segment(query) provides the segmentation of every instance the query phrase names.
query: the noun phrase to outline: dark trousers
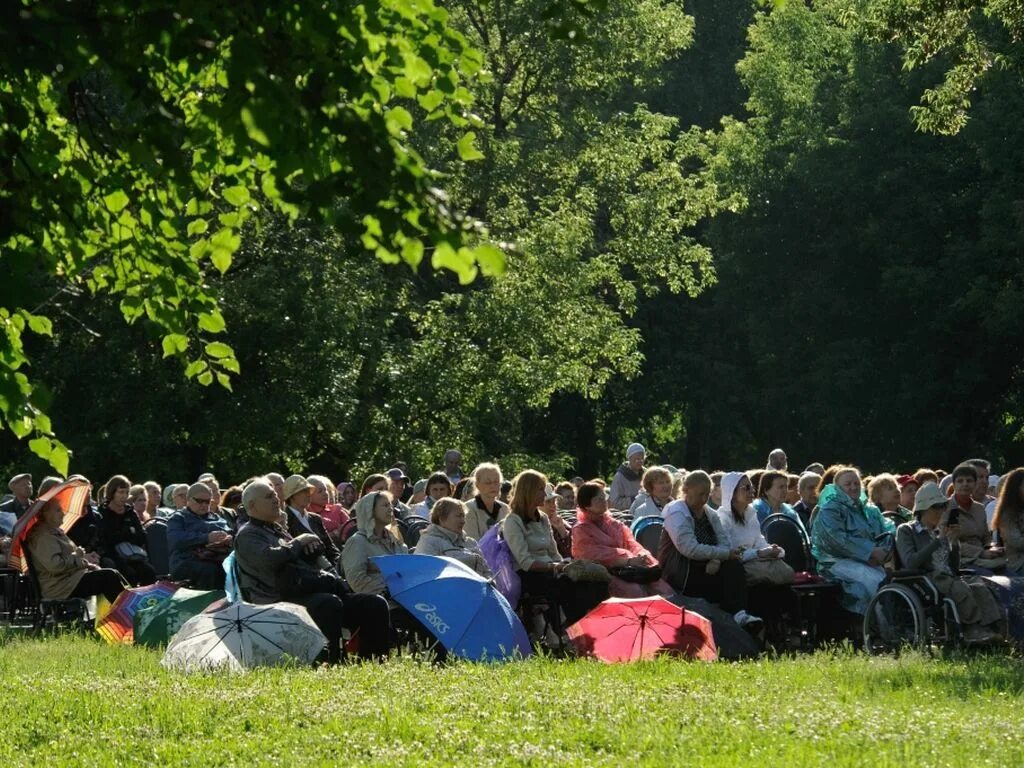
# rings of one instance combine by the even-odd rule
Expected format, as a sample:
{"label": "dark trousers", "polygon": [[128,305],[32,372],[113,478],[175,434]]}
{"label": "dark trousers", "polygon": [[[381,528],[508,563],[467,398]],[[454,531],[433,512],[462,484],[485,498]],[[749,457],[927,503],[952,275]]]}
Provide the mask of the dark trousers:
{"label": "dark trousers", "polygon": [[113,569],[104,568],[96,570],[92,570],[84,574],[76,587],[69,597],[74,598],[86,598],[96,595],[104,595],[109,602],[113,603],[126,586],[120,573]]}
{"label": "dark trousers", "polygon": [[524,597],[544,597],[552,604],[552,611],[548,617],[549,622],[559,634],[564,629],[558,609],[565,614],[565,625],[571,625],[608,597],[608,584],[603,582],[574,582],[564,574],[555,575],[545,572],[519,571]]}
{"label": "dark trousers", "polygon": [[358,633],[359,656],[365,658],[378,658],[386,655],[390,647],[391,628],[388,603],[382,596],[361,594],[349,595],[338,595],[326,592],[319,592],[304,596],[290,597],[290,601],[304,606],[312,619],[328,639],[328,661],[335,662],[342,658],[340,642],[343,628]]}
{"label": "dark trousers", "polygon": [[152,584],[156,581],[156,574],[155,570],[148,560],[139,558],[123,559],[114,557],[113,561],[117,569],[132,586],[144,586]]}
{"label": "dark trousers", "polygon": [[191,588],[201,590],[223,590],[225,585],[225,573],[221,562],[190,560],[176,566],[170,575],[173,581],[189,581]]}
{"label": "dark trousers", "polygon": [[698,561],[690,559],[688,565],[689,569],[683,595],[702,598],[719,605],[724,610],[731,614],[747,608],[748,600],[745,570],[740,562],[735,560],[722,560],[717,574],[707,574],[706,569],[708,561]]}

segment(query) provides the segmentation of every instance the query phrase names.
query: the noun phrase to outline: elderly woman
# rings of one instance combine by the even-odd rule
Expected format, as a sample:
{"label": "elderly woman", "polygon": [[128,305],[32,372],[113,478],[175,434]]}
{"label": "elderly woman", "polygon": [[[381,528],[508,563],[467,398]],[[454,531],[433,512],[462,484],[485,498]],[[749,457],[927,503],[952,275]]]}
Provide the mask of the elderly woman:
{"label": "elderly woman", "polygon": [[882,473],[873,477],[867,488],[868,499],[884,514],[889,513],[894,514],[900,524],[913,521],[914,514],[910,509],[905,507],[901,504],[902,494],[896,477],[887,473]]}
{"label": "elderly woman", "polygon": [[350,519],[348,513],[341,505],[334,502],[331,497],[331,491],[333,485],[328,477],[321,475],[310,475],[306,480],[312,486],[307,511],[319,515],[326,531],[333,541],[337,541],[341,527]]}
{"label": "elderly woman", "polygon": [[26,541],[27,549],[38,578],[42,599],[63,600],[71,598],[85,598],[102,593],[111,604],[126,586],[118,570],[101,568],[97,556],[89,554],[72,542],[60,527],[63,520],[63,512],[58,501],[54,499],[46,503],[40,513],[40,520],[29,533]]}
{"label": "elderly woman", "polygon": [[[509,507],[499,500],[503,477],[500,467],[493,463],[481,463],[473,470],[472,477],[475,482],[476,495],[467,503],[467,513],[466,534],[478,541],[489,529],[503,520],[509,514]],[[428,482],[428,494],[432,485]]]}
{"label": "elderly woman", "polygon": [[230,523],[211,510],[211,504],[216,504],[210,487],[206,483],[198,482],[187,488],[185,508],[178,511],[168,520],[167,530],[168,544],[170,551],[170,576],[175,581],[189,581],[193,588],[205,590],[220,590],[224,588],[225,576],[223,562],[231,550],[233,542]]}
{"label": "elderly woman", "polygon": [[488,580],[493,575],[475,539],[465,535],[467,512],[465,503],[453,498],[445,497],[436,502],[431,509],[431,524],[422,532],[415,549],[415,554],[451,557],[463,563]]}
{"label": "elderly woman", "polygon": [[[104,522],[101,527],[102,541],[101,547],[105,563],[114,565],[133,587],[155,583],[156,573],[149,560],[146,535],[135,505],[128,505],[132,499],[130,493],[132,488],[127,478],[121,475],[114,475],[105,485],[105,497],[98,508]],[[140,502],[143,509],[146,501],[145,491],[142,486],[133,486],[142,493],[137,493],[134,501]]]}
{"label": "elderly woman", "polygon": [[985,642],[999,638],[998,625],[1002,618],[1002,611],[981,577],[959,577],[951,564],[951,550],[958,542],[961,530],[957,524],[949,524],[940,532],[939,523],[948,509],[948,499],[934,482],[926,482],[916,494],[914,509],[916,521],[901,524],[896,531],[895,544],[901,568],[926,571],[940,593],[954,600],[964,628],[964,638],[971,642]]}
{"label": "elderly woman", "polygon": [[568,624],[574,623],[608,596],[607,584],[600,582],[573,582],[565,572],[567,564],[558,550],[548,517],[538,512],[544,501],[547,478],[535,470],[525,470],[514,479],[509,504],[509,513],[501,523],[501,531],[509,547],[522,581],[524,595],[548,597],[551,607],[548,616],[549,623],[556,633],[561,634],[563,612]]}
{"label": "elderly woman", "polygon": [[[660,569],[653,571],[658,565],[655,557],[638,543],[627,526],[608,515],[608,496],[605,488],[595,483],[584,483],[577,492],[578,507],[577,514],[578,524],[573,527],[571,555],[575,558],[595,561],[609,569],[613,576],[609,586],[609,594],[614,597],[629,598],[646,597],[659,594],[669,597],[673,594],[672,588],[660,578]],[[645,573],[644,581],[636,581],[635,576]]]}
{"label": "elderly woman", "polygon": [[636,499],[632,508],[634,519],[646,516],[653,516],[660,517],[665,506],[674,499],[672,495],[674,479],[672,473],[666,468],[662,466],[652,466],[645,471],[641,481],[642,488]]}
{"label": "elderly woman", "polygon": [[354,508],[357,530],[346,543],[342,552],[341,561],[345,577],[353,591],[366,594],[384,594],[386,590],[385,581],[378,568],[369,558],[380,555],[408,554],[408,548],[390,528],[395,521],[392,498],[387,491],[380,490],[370,492],[359,499]]}
{"label": "elderly woman", "polygon": [[993,530],[997,531],[1005,549],[1007,572],[1024,575],[1024,468],[1017,468],[1003,475],[1001,489],[992,521]]}
{"label": "elderly woman", "polygon": [[663,578],[675,589],[687,596],[702,598],[716,604],[732,615],[737,624],[751,628],[762,623],[761,618],[747,613],[748,593],[745,572],[740,562],[742,551],[739,547],[731,547],[728,536],[715,512],[706,506],[713,486],[708,473],[698,470],[688,474],[683,486],[683,498],[672,502],[664,509],[664,529],[659,546],[658,559],[663,568]]}
{"label": "elderly woman", "polygon": [[144,524],[148,522],[152,517],[148,512],[148,493],[143,485],[133,485],[129,488],[127,503],[134,510],[140,521]]}
{"label": "elderly woman", "polygon": [[794,571],[783,559],[785,551],[777,545],[769,545],[761,532],[758,517],[752,505],[753,497],[753,486],[744,472],[729,472],[724,475],[722,481],[722,504],[717,513],[720,523],[728,538],[730,549],[741,549],[741,559],[748,585],[763,584],[785,585],[794,582]]}
{"label": "elderly woman", "polygon": [[834,482],[823,488],[819,496],[819,510],[814,519],[811,538],[813,555],[816,559],[819,574],[836,581],[842,586],[841,606],[847,610],[859,614],[864,614],[870,601],[886,574],[884,565],[891,557],[893,525],[883,517],[878,508],[868,502],[862,490],[860,472],[852,467],[842,467],[835,473]]}

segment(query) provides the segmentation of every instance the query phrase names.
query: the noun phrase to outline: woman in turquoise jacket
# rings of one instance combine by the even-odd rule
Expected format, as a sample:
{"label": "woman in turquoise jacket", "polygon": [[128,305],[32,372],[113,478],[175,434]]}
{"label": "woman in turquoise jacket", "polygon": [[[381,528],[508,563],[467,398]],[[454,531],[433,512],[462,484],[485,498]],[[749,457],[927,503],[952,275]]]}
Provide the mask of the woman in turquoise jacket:
{"label": "woman in turquoise jacket", "polygon": [[819,511],[813,522],[811,537],[813,554],[820,574],[839,583],[843,591],[841,602],[843,608],[855,613],[864,614],[870,601],[886,574],[884,564],[891,558],[893,526],[876,507],[868,503],[862,489],[860,474],[854,467],[844,467],[835,475],[834,482],[823,489],[819,499]]}

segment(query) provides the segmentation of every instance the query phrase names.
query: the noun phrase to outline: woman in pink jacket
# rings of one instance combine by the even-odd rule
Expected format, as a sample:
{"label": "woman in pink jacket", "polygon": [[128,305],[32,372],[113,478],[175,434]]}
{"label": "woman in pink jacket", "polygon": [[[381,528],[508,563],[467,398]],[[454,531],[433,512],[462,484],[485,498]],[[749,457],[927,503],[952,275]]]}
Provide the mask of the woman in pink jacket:
{"label": "woman in pink jacket", "polygon": [[607,567],[613,574],[608,593],[613,597],[640,598],[659,594],[667,597],[673,594],[672,588],[659,577],[645,583],[628,581],[614,574],[624,568],[648,568],[658,565],[657,560],[637,542],[627,526],[607,514],[608,500],[605,488],[596,483],[584,483],[577,492],[578,522],[572,529],[572,558],[596,561]]}

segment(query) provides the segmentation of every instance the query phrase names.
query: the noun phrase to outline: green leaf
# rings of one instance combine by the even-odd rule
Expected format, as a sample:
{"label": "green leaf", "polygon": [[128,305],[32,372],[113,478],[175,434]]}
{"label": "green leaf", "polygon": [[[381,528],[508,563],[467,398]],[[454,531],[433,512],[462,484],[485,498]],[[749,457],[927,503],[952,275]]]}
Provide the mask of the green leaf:
{"label": "green leaf", "polygon": [[206,232],[208,228],[208,223],[205,219],[196,219],[190,222],[187,227],[187,233],[189,236],[200,235]]}
{"label": "green leaf", "polygon": [[208,386],[212,383],[213,379],[213,375],[210,371],[206,371],[198,376],[198,382],[203,386]]}
{"label": "green leaf", "polygon": [[163,356],[165,358],[186,351],[188,344],[188,339],[185,335],[179,334],[169,334],[164,336],[162,340]]}
{"label": "green leaf", "polygon": [[199,315],[198,324],[201,329],[211,333],[219,333],[225,330],[226,324],[222,314],[219,310],[214,310],[208,313],[203,313]]}
{"label": "green leaf", "polygon": [[461,284],[465,285],[470,283],[476,277],[477,271],[472,258],[466,249],[455,250],[449,242],[442,242],[436,247],[431,260],[432,266],[436,269],[448,269],[457,275]]}
{"label": "green leaf", "polygon": [[40,437],[29,441],[29,448],[38,456],[43,459],[49,459],[52,451],[52,444],[50,439],[46,437]]}
{"label": "green leaf", "polygon": [[251,198],[248,189],[244,186],[239,185],[226,188],[222,191],[222,197],[230,204],[236,207],[239,207],[249,202]]}
{"label": "green leaf", "polygon": [[27,319],[29,328],[36,334],[48,336],[52,336],[52,322],[46,317],[35,315],[25,312],[24,315]]}
{"label": "green leaf", "polygon": [[220,386],[229,391],[233,391],[231,385],[230,378],[227,374],[223,373],[217,373],[216,377],[218,382]]}
{"label": "green leaf", "polygon": [[197,360],[190,363],[186,368],[184,374],[188,378],[193,378],[198,375],[207,370],[209,366],[205,360]]}
{"label": "green leaf", "polygon": [[233,357],[234,355],[233,349],[227,344],[220,342],[211,342],[206,345],[205,348],[206,353],[211,357],[216,358],[226,358]]}
{"label": "green leaf", "polygon": [[117,190],[103,197],[106,208],[112,213],[118,213],[128,205],[130,201],[126,193],[122,190]]}
{"label": "green leaf", "polygon": [[441,92],[437,90],[431,90],[421,95],[418,99],[419,104],[426,112],[432,112],[438,108],[445,100],[445,95]]}
{"label": "green leaf", "polygon": [[265,147],[270,147],[270,142],[269,138],[265,132],[257,126],[252,111],[247,107],[243,107],[240,111],[240,119],[250,139]]}
{"label": "green leaf", "polygon": [[491,244],[482,244],[475,247],[472,251],[473,255],[479,266],[482,274],[489,277],[504,274],[506,264],[505,255],[499,248]]}
{"label": "green leaf", "polygon": [[408,131],[412,130],[413,126],[413,121],[412,116],[406,108],[398,106],[390,109],[385,114],[385,118],[389,132],[395,135],[400,134],[403,130]]}
{"label": "green leaf", "polygon": [[211,250],[210,255],[211,261],[218,270],[223,274],[229,269],[232,262],[232,251],[222,247],[216,247]]}
{"label": "green leaf", "polygon": [[476,161],[484,158],[484,154],[476,148],[474,143],[476,136],[475,132],[471,131],[465,134],[457,143],[457,147],[460,158],[464,161]]}
{"label": "green leaf", "polygon": [[51,465],[60,475],[67,476],[71,456],[70,452],[64,444],[59,441],[53,440],[49,460]]}
{"label": "green leaf", "polygon": [[224,357],[217,361],[220,366],[226,370],[230,371],[237,374],[241,373],[240,365],[236,358],[232,357]]}

